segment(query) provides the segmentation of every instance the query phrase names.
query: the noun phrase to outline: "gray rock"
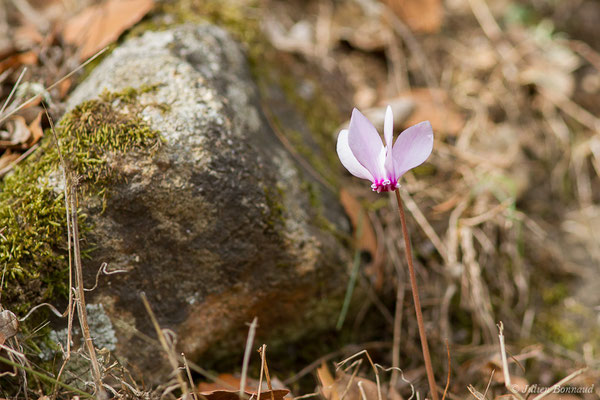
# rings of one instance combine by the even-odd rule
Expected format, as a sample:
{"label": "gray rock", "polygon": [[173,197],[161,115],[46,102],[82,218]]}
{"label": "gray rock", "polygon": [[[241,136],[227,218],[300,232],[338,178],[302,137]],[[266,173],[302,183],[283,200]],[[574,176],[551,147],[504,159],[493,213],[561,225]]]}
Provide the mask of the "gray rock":
{"label": "gray rock", "polygon": [[143,371],[145,380],[170,370],[159,349],[151,348],[135,334],[136,330],[154,338],[154,330],[140,300],[140,293],[145,291],[161,326],[177,333],[177,348],[193,361],[235,353],[237,358],[243,351],[249,322],[257,315],[259,323],[257,340],[272,345],[294,342],[307,333],[334,325],[347,281],[348,254],[337,233],[345,234],[351,229],[334,193],[310,178],[279,141],[261,111],[258,95],[241,48],[223,29],[209,25],[184,25],[167,31],[151,32],[130,40],[113,51],[71,95],[70,108],[103,92],[157,85],[154,90],[139,94],[138,101],[143,105],[142,118],[165,139],[165,144],[150,158],[133,153],[111,166],[127,179],[109,188],[105,211],[97,200],[83,204],[94,227],[88,239],[98,247],[84,264],[87,284],[92,287],[98,267],[106,261],[109,270],[123,270],[127,272],[100,277],[99,287],[90,294],[90,303],[101,304],[116,329],[116,354]]}

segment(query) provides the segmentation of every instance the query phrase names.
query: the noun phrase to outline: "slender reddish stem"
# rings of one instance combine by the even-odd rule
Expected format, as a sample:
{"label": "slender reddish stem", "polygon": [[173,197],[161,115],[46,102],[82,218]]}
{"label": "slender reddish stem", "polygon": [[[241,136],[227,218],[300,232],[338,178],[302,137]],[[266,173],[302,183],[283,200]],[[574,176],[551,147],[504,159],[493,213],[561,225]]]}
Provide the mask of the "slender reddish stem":
{"label": "slender reddish stem", "polygon": [[429,386],[432,398],[432,400],[438,400],[438,394],[436,386],[426,334],[423,321],[423,317],[421,307],[416,276],[414,269],[412,258],[412,252],[406,221],[406,217],[398,188],[395,192],[399,210],[406,251],[405,252],[409,270],[410,280],[416,314],[419,333]]}

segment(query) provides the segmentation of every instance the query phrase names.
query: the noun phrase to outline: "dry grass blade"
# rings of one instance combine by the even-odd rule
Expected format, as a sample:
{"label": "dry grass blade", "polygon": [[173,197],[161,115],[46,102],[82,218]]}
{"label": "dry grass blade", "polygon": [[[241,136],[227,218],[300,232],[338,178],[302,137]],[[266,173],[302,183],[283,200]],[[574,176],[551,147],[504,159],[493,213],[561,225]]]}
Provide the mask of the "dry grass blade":
{"label": "dry grass blade", "polygon": [[583,368],[581,369],[576,371],[572,373],[544,391],[537,396],[532,399],[535,400],[540,400],[548,395],[554,391],[555,389],[560,387],[566,383],[572,380],[572,379],[588,370],[588,368]]}
{"label": "dry grass blade", "polygon": [[445,400],[450,385],[451,371],[451,360],[449,344],[447,338],[445,341],[447,353],[448,363],[448,372],[446,385],[443,393],[442,400]]}
{"label": "dry grass blade", "polygon": [[376,377],[377,391],[378,400],[382,400],[381,387],[379,374],[378,370],[376,366],[373,362],[367,350],[363,350],[355,354],[336,364],[336,370],[349,361],[354,359],[364,354],[369,362],[374,372]]}
{"label": "dry grass blade", "polygon": [[[102,378],[94,344],[92,339],[88,322],[84,291],[83,272],[79,242],[80,240],[77,213],[77,186],[72,176],[68,173],[66,164],[60,151],[60,144],[50,117],[46,109],[46,114],[51,124],[51,129],[54,136],[60,159],[63,170],[65,205],[67,216],[67,226],[69,245],[69,263],[70,277],[69,285],[70,291],[68,312],[69,314],[69,322],[67,346],[67,354],[70,354],[70,342],[73,298],[71,295],[71,288],[76,292],[74,307],[77,307],[80,325],[83,337],[90,359],[92,375],[96,386],[97,396],[100,399],[109,398],[103,387]],[[71,259],[75,267],[76,288],[73,288]],[[59,373],[59,377],[68,359],[68,355]]]}
{"label": "dry grass blade", "polygon": [[[57,380],[60,380],[63,372],[71,356],[71,350],[72,332],[74,312],[75,308],[73,294],[73,265],[72,242],[72,234],[71,229],[67,229],[67,241],[69,276],[69,292],[68,307],[66,311],[68,320],[67,331],[66,353],[61,366],[57,375]],[[63,193],[65,201],[65,208],[67,227],[71,225],[71,216],[69,203],[68,185],[67,170],[67,166],[60,149],[60,142],[56,133],[53,121],[44,104],[44,110],[47,118],[50,124],[51,130],[62,168],[63,188]],[[55,385],[53,392],[55,396],[59,385]]]}
{"label": "dry grass blade", "polygon": [[75,267],[76,287],[76,294],[75,301],[78,312],[78,316],[85,344],[89,355],[92,368],[92,372],[96,386],[96,397],[101,400],[109,398],[103,387],[102,378],[94,344],[92,339],[88,322],[87,311],[85,303],[83,272],[79,242],[80,241],[77,213],[77,202],[76,187],[70,179],[68,182],[70,203],[72,236],[73,242],[73,259]]}
{"label": "dry grass blade", "polygon": [[245,393],[246,384],[248,367],[251,351],[252,345],[256,331],[257,325],[257,317],[255,317],[250,325],[244,355],[242,369],[242,374],[240,382],[239,397],[240,399],[244,399],[247,397]]}
{"label": "dry grass blade", "polygon": [[[104,48],[88,59],[83,63],[73,70],[43,90],[47,92],[51,90],[80,70],[104,53],[108,48]],[[10,112],[3,116],[0,116],[0,124],[6,120],[6,119],[20,110],[24,108],[35,101],[41,99],[42,93],[34,96],[17,107]]]}
{"label": "dry grass blade", "polygon": [[153,311],[152,310],[145,294],[142,292],[140,296],[157,334],[160,343],[168,358],[181,391],[182,391],[184,399],[188,399],[189,390],[180,370],[176,353],[172,346],[170,346],[159,324]]}
{"label": "dry grass blade", "polygon": [[520,400],[524,400],[523,396],[517,391],[515,389],[512,384],[508,367],[508,363],[506,353],[504,337],[503,333],[504,327],[502,322],[500,321],[498,325],[497,325],[499,333],[498,335],[499,339],[500,349],[500,355],[501,355],[505,386],[508,390]]}

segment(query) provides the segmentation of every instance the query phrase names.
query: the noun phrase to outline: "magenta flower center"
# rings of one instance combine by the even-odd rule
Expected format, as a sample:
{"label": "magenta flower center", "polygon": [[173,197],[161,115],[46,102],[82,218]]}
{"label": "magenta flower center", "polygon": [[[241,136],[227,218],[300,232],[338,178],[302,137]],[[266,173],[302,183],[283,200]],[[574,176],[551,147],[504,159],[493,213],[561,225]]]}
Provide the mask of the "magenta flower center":
{"label": "magenta flower center", "polygon": [[400,185],[396,179],[392,179],[392,180],[389,179],[377,180],[377,178],[371,186],[372,190],[378,192],[378,193],[385,192],[395,191]]}

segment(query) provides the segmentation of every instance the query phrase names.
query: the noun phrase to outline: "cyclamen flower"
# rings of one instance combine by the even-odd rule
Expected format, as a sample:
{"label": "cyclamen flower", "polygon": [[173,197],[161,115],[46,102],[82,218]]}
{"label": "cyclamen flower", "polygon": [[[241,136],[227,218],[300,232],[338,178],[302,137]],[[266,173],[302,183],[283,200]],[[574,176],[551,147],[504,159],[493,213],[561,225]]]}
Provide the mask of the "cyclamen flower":
{"label": "cyclamen flower", "polygon": [[372,190],[381,193],[395,190],[400,186],[398,181],[403,174],[423,163],[431,154],[433,146],[433,131],[429,121],[425,121],[410,127],[403,131],[392,145],[393,135],[393,111],[389,105],[386,110],[384,125],[384,131],[385,147],[383,144],[380,135],[372,124],[358,109],[354,108],[348,129],[339,132],[337,144],[337,152],[341,162],[350,173],[359,178],[370,180]]}

